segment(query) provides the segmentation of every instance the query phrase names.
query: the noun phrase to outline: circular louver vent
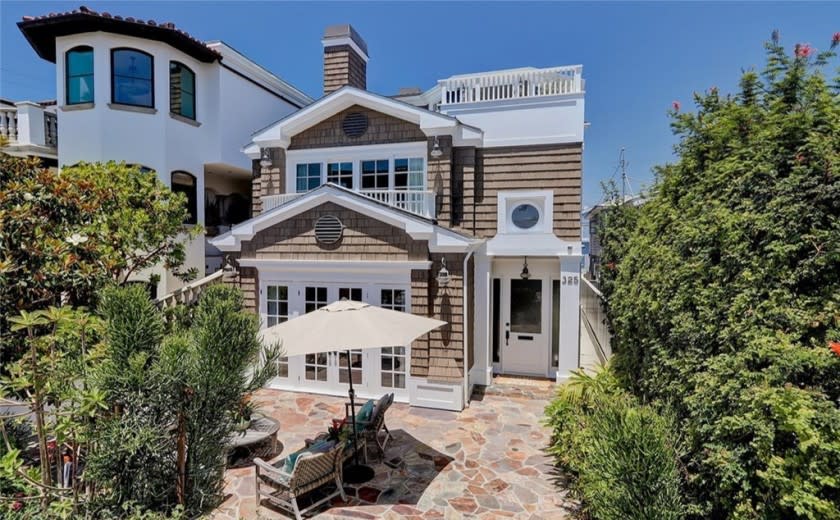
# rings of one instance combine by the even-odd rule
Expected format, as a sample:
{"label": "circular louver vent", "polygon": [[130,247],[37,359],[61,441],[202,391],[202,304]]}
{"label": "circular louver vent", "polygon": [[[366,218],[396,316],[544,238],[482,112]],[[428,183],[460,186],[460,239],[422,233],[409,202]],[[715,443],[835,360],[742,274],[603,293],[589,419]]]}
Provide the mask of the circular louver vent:
{"label": "circular louver vent", "polygon": [[333,244],[337,242],[341,239],[343,230],[343,225],[339,219],[334,216],[328,215],[319,218],[316,222],[314,230],[316,239],[319,243],[326,244]]}
{"label": "circular louver vent", "polygon": [[358,138],[366,133],[368,126],[368,119],[366,115],[361,113],[354,112],[346,115],[342,122],[342,128],[345,135],[350,138]]}

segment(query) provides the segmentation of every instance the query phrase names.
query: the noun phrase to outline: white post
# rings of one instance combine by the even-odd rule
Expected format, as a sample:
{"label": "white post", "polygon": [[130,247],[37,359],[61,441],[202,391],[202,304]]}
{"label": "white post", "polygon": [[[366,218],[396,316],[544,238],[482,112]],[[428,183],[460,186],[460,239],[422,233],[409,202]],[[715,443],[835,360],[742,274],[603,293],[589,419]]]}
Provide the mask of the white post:
{"label": "white post", "polygon": [[490,307],[491,260],[486,253],[486,243],[474,252],[475,264],[474,285],[475,289],[473,317],[474,329],[474,343],[473,347],[475,354],[473,381],[477,384],[488,386],[492,383],[492,374],[493,370],[490,335],[491,324]]}
{"label": "white post", "polygon": [[31,144],[44,146],[46,144],[44,123],[45,124],[43,108],[38,104],[28,101],[16,103],[18,116],[17,129],[17,140],[19,144]]}
{"label": "white post", "polygon": [[571,254],[560,257],[561,277],[560,309],[555,311],[560,312],[559,353],[559,360],[557,368],[557,381],[561,382],[569,377],[571,371],[577,369],[580,364],[580,264],[581,260],[580,251],[580,245],[568,247],[573,250]]}

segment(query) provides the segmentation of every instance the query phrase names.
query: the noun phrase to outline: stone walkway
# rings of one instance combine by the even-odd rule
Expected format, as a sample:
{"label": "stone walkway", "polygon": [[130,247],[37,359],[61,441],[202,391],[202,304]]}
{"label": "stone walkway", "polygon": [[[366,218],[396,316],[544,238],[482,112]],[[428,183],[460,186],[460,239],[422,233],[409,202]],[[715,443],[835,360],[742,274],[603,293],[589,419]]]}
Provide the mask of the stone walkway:
{"label": "stone walkway", "polygon": [[[567,497],[562,476],[556,474],[550,458],[543,451],[548,442],[548,430],[540,424],[545,405],[552,394],[553,385],[548,382],[506,380],[475,394],[469,408],[460,413],[411,407],[396,402],[388,412],[386,423],[394,437],[387,447],[386,460],[402,459],[395,469],[379,463],[374,450],[370,461],[376,472],[375,480],[359,486],[346,486],[349,500],[343,504],[339,496],[312,516],[319,519],[419,519],[492,518],[558,519],[569,518],[578,505]],[[281,421],[279,440],[284,444],[282,456],[302,447],[304,439],[326,429],[331,419],[343,413],[344,399],[333,397],[261,389],[256,398],[262,412]],[[219,520],[294,517],[264,504],[257,511],[254,496],[254,474],[252,466],[227,470],[225,491],[230,496],[210,517]]]}

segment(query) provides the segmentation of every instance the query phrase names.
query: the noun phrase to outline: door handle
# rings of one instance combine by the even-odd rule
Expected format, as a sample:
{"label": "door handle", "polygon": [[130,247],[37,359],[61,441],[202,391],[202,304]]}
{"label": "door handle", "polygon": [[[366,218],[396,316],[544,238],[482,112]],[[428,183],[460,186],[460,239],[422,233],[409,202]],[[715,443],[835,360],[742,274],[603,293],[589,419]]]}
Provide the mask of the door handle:
{"label": "door handle", "polygon": [[505,342],[506,346],[509,346],[509,340],[510,336],[509,323],[506,323],[505,338]]}

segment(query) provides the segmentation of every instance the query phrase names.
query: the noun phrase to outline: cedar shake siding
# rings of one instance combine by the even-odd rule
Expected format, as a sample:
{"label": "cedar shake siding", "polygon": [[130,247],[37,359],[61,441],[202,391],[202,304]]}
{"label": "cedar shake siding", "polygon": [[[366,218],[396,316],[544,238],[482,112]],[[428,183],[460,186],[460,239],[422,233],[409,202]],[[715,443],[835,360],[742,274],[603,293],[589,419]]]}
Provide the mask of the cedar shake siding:
{"label": "cedar shake siding", "polygon": [[[329,118],[324,120],[292,137],[288,150],[380,144],[425,141],[428,139],[418,125],[357,105],[355,105]],[[342,122],[345,116],[351,113],[361,113],[368,117],[368,130],[359,137],[347,137],[342,128]]]}
{"label": "cedar shake siding", "polygon": [[269,148],[270,155],[273,163],[271,167],[267,168],[261,168],[259,159],[254,160],[252,168],[261,174],[252,180],[252,216],[256,216],[262,213],[262,197],[266,195],[280,194],[285,193],[285,169],[286,163],[285,150],[281,148]]}
{"label": "cedar shake siding", "polygon": [[497,230],[497,192],[508,190],[539,190],[552,189],[554,193],[554,232],[561,239],[579,241],[581,236],[580,224],[581,192],[582,143],[560,144],[489,148],[477,150],[477,168],[475,174],[475,205],[471,208],[465,205],[466,213],[472,212],[472,216],[465,216],[463,230],[480,237],[493,237]]}
{"label": "cedar shake siding", "polygon": [[[411,288],[411,313],[428,316],[448,322],[448,324],[431,332],[426,336],[414,342],[411,349],[411,376],[424,377],[433,382],[452,383],[462,383],[464,362],[463,349],[463,293],[463,254],[431,254],[432,266],[428,271],[412,271]],[[435,277],[440,267],[440,259],[445,256],[451,280],[446,288],[438,288]]]}
{"label": "cedar shake siding", "polygon": [[[395,261],[428,260],[427,242],[414,240],[402,230],[367,216],[332,203],[326,203],[261,231],[250,241],[242,244],[242,258],[301,260],[354,260]],[[336,216],[345,227],[341,240],[335,244],[324,245],[317,242],[314,233],[315,220],[326,215]]]}
{"label": "cedar shake siding", "polygon": [[323,72],[324,96],[344,86],[349,85],[364,90],[366,89],[366,63],[362,57],[348,45],[324,47],[324,68]]}

